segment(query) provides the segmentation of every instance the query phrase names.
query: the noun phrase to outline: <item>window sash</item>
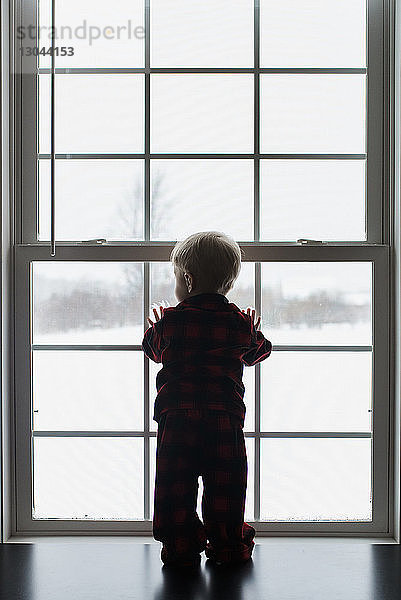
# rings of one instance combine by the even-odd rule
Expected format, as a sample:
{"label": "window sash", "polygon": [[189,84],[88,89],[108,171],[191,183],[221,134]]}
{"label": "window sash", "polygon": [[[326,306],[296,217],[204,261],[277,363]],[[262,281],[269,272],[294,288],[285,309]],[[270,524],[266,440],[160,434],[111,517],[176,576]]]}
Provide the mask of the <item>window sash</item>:
{"label": "window sash", "polygon": [[[268,437],[373,437],[372,473],[373,522],[277,522],[252,521],[258,532],[331,533],[375,534],[382,535],[388,532],[389,519],[388,438],[390,407],[390,382],[389,363],[390,351],[388,298],[389,288],[390,251],[388,247],[377,245],[353,246],[310,246],[296,245],[278,248],[273,246],[263,248],[251,244],[242,246],[248,261],[255,262],[255,309],[260,312],[260,262],[331,261],[371,261],[373,265],[373,366],[372,405],[374,417],[373,433],[351,432],[263,432],[257,427],[255,432],[245,432],[246,438],[255,438],[255,519],[259,518],[260,480],[260,439]],[[141,246],[88,246],[60,245],[55,257],[50,258],[47,245],[38,246],[20,245],[15,246],[16,284],[16,364],[19,370],[15,382],[17,430],[17,495],[19,502],[17,509],[18,528],[22,531],[66,531],[151,532],[151,522],[146,520],[149,516],[150,507],[149,486],[145,486],[145,519],[141,521],[97,521],[50,519],[33,520],[31,514],[32,499],[31,472],[32,442],[34,437],[53,436],[132,436],[144,438],[144,482],[149,481],[150,450],[149,439],[157,434],[149,429],[152,399],[149,393],[149,359],[144,360],[144,431],[120,432],[63,431],[31,433],[31,387],[30,304],[31,292],[29,284],[31,262],[36,260],[85,261],[145,261],[144,324],[149,308],[149,262],[154,261],[168,261],[173,245],[163,245],[145,248]],[[255,424],[260,423],[260,364],[255,366]],[[370,351],[370,346],[333,346],[306,346],[310,350],[349,350]],[[137,346],[113,345],[84,345],[93,349],[128,349],[137,352]],[[281,345],[279,351],[302,350],[299,346]],[[55,346],[41,346],[44,351]]]}
{"label": "window sash", "polygon": [[[150,68],[150,37],[145,36],[145,68],[125,69],[56,69],[56,73],[68,72],[72,76],[78,73],[113,73],[145,73],[144,154],[105,154],[99,155],[67,154],[57,154],[55,159],[124,158],[145,158],[144,203],[144,241],[150,240],[150,162],[152,158],[254,158],[255,185],[254,190],[254,241],[260,241],[260,197],[259,182],[260,160],[264,158],[341,159],[367,159],[366,213],[365,228],[368,243],[386,243],[388,228],[384,219],[382,207],[387,184],[384,167],[387,155],[385,146],[382,142],[388,119],[386,108],[388,100],[383,68],[384,46],[383,27],[388,25],[384,12],[389,0],[367,0],[367,68],[356,69],[338,68],[289,68],[259,68],[259,1],[255,0],[255,24],[254,68],[205,68]],[[367,144],[367,154],[260,154],[259,135],[260,108],[259,103],[260,77],[262,73],[368,73],[366,102]],[[254,73],[254,154],[150,154],[150,73],[245,73]],[[20,82],[16,87],[16,102],[21,108],[21,119],[18,132],[21,137],[20,180],[22,184],[17,197],[16,243],[36,243],[37,219],[36,191],[38,187],[36,161],[37,73],[50,73],[49,68],[37,70],[36,57],[21,55],[15,39],[16,73],[22,73]],[[17,21],[25,26],[36,22],[36,0],[22,3],[17,0]],[[145,0],[145,29],[149,31],[149,0]],[[41,155],[42,160],[47,156]]]}

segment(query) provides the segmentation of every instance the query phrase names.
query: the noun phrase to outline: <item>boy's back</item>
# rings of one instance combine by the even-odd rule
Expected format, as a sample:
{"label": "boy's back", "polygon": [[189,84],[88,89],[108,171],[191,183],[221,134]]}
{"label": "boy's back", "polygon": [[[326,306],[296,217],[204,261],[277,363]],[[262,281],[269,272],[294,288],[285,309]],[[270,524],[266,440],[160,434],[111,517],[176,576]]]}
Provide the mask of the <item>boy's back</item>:
{"label": "boy's back", "polygon": [[243,365],[251,366],[267,358],[271,354],[272,345],[255,326],[250,315],[246,314],[222,294],[216,293],[201,293],[186,298],[176,306],[164,309],[162,318],[157,321],[145,332],[142,347],[146,355],[154,361],[163,363],[163,368],[158,372],[156,380],[157,396],[155,402],[153,419],[158,422],[162,413],[172,409],[196,409],[225,410],[238,416],[243,427],[246,409],[243,399],[245,389],[242,381]]}

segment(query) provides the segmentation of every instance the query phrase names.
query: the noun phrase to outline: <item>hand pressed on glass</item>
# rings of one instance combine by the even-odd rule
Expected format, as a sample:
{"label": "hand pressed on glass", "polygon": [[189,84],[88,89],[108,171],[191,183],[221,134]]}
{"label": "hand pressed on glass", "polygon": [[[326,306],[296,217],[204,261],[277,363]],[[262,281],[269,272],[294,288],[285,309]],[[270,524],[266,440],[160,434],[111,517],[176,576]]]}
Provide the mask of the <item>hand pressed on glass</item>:
{"label": "hand pressed on glass", "polygon": [[[163,301],[162,304],[158,305],[157,303],[153,303],[152,305],[155,318],[155,322],[161,320],[159,319],[163,317],[163,312],[165,307],[168,306],[168,302]],[[148,321],[151,326],[155,323],[148,317],[147,316],[147,321]],[[158,307],[160,311],[160,317],[157,311]]]}
{"label": "hand pressed on glass", "polygon": [[[252,319],[255,325],[255,329],[257,329],[259,327],[261,319],[260,315],[255,322],[255,314],[256,312],[254,308],[250,307],[248,307],[246,312],[247,314],[252,316]],[[243,310],[241,311],[245,313],[245,310]]]}

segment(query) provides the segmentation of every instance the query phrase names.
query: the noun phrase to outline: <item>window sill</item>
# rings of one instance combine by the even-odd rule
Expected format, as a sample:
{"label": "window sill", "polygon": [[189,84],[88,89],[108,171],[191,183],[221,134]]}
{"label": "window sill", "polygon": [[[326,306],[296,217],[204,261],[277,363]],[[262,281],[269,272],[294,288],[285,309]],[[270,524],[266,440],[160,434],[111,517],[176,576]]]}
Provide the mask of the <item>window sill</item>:
{"label": "window sill", "polygon": [[[161,544],[156,540],[152,536],[120,535],[112,535],[108,536],[90,535],[84,536],[80,535],[30,536],[16,535],[10,537],[6,543],[39,543],[43,544],[48,543],[129,543],[152,544]],[[304,536],[263,536],[259,534],[255,538],[255,545],[262,545],[286,543],[320,544],[323,543],[333,544],[337,543],[370,544],[397,544],[397,541],[392,537],[356,537]]]}

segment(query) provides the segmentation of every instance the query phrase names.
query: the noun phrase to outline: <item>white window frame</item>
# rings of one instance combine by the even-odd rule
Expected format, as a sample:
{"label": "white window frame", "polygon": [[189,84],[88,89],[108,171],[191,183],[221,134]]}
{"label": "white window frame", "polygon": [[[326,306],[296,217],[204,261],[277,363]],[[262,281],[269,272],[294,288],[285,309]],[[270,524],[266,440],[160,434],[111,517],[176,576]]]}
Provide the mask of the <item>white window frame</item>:
{"label": "white window frame", "polygon": [[[248,261],[255,262],[255,308],[260,314],[261,304],[260,283],[261,263],[272,261],[371,261],[373,273],[373,395],[372,404],[374,417],[373,440],[373,522],[279,522],[247,521],[255,526],[258,534],[279,535],[390,536],[393,526],[392,515],[393,499],[392,488],[390,420],[394,397],[393,384],[391,324],[393,320],[391,293],[392,286],[391,247],[393,136],[382,135],[392,129],[392,92],[391,88],[393,23],[394,0],[368,0],[368,31],[370,43],[368,49],[369,80],[368,93],[367,242],[330,242],[320,245],[302,245],[294,243],[259,242],[259,188],[255,185],[254,241],[239,242]],[[138,261],[144,263],[145,286],[144,301],[144,323],[148,314],[149,298],[149,261],[168,261],[174,242],[150,242],[150,180],[149,109],[145,115],[145,154],[132,156],[145,158],[145,240],[141,242],[116,242],[91,246],[78,242],[57,242],[55,257],[50,255],[49,243],[36,241],[36,177],[36,131],[28,125],[36,122],[36,73],[25,64],[23,69],[14,69],[24,75],[15,77],[13,99],[15,126],[15,243],[13,247],[15,268],[15,360],[14,369],[15,429],[16,433],[14,462],[16,478],[13,533],[22,535],[34,532],[38,534],[107,533],[151,534],[152,521],[102,521],[48,519],[32,520],[31,454],[32,450],[31,406],[30,273],[32,261]],[[260,437],[370,437],[371,434],[335,432],[280,432],[260,435],[260,431],[245,433],[246,437],[255,437],[255,516],[259,514],[258,494],[260,466]],[[152,400],[149,396],[149,362],[145,357],[144,378],[144,432],[64,432],[65,435],[139,435],[145,439],[144,476],[149,478],[149,439],[157,434],[149,430],[149,410]],[[145,73],[145,89],[149,99],[150,72],[232,72],[232,69],[149,69],[150,47],[147,39],[145,68],[132,71]],[[14,32],[18,23],[34,23],[35,1],[15,0],[13,15]],[[260,364],[255,366],[255,417],[259,418]],[[255,159],[255,174],[259,168],[259,125],[255,119],[255,154],[240,157]],[[263,72],[288,72],[288,69],[261,69],[238,69],[254,73],[255,91],[259,91],[259,74]],[[292,72],[333,72],[365,71],[360,69],[291,69]],[[365,347],[319,346],[319,350],[370,350]],[[145,514],[149,518],[150,501],[149,486],[145,486]],[[274,351],[310,349],[297,346],[274,346]],[[13,49],[14,60],[19,60],[20,55],[14,38]],[[135,351],[138,347],[114,346],[115,350],[128,349]],[[191,158],[195,155],[170,155],[170,157]],[[255,15],[258,15],[258,0],[255,0]],[[145,25],[149,25],[149,13],[147,9]],[[259,48],[255,42],[255,58]],[[312,156],[296,155],[301,159]],[[61,432],[47,432],[59,436]],[[255,31],[259,27],[255,18]]]}

